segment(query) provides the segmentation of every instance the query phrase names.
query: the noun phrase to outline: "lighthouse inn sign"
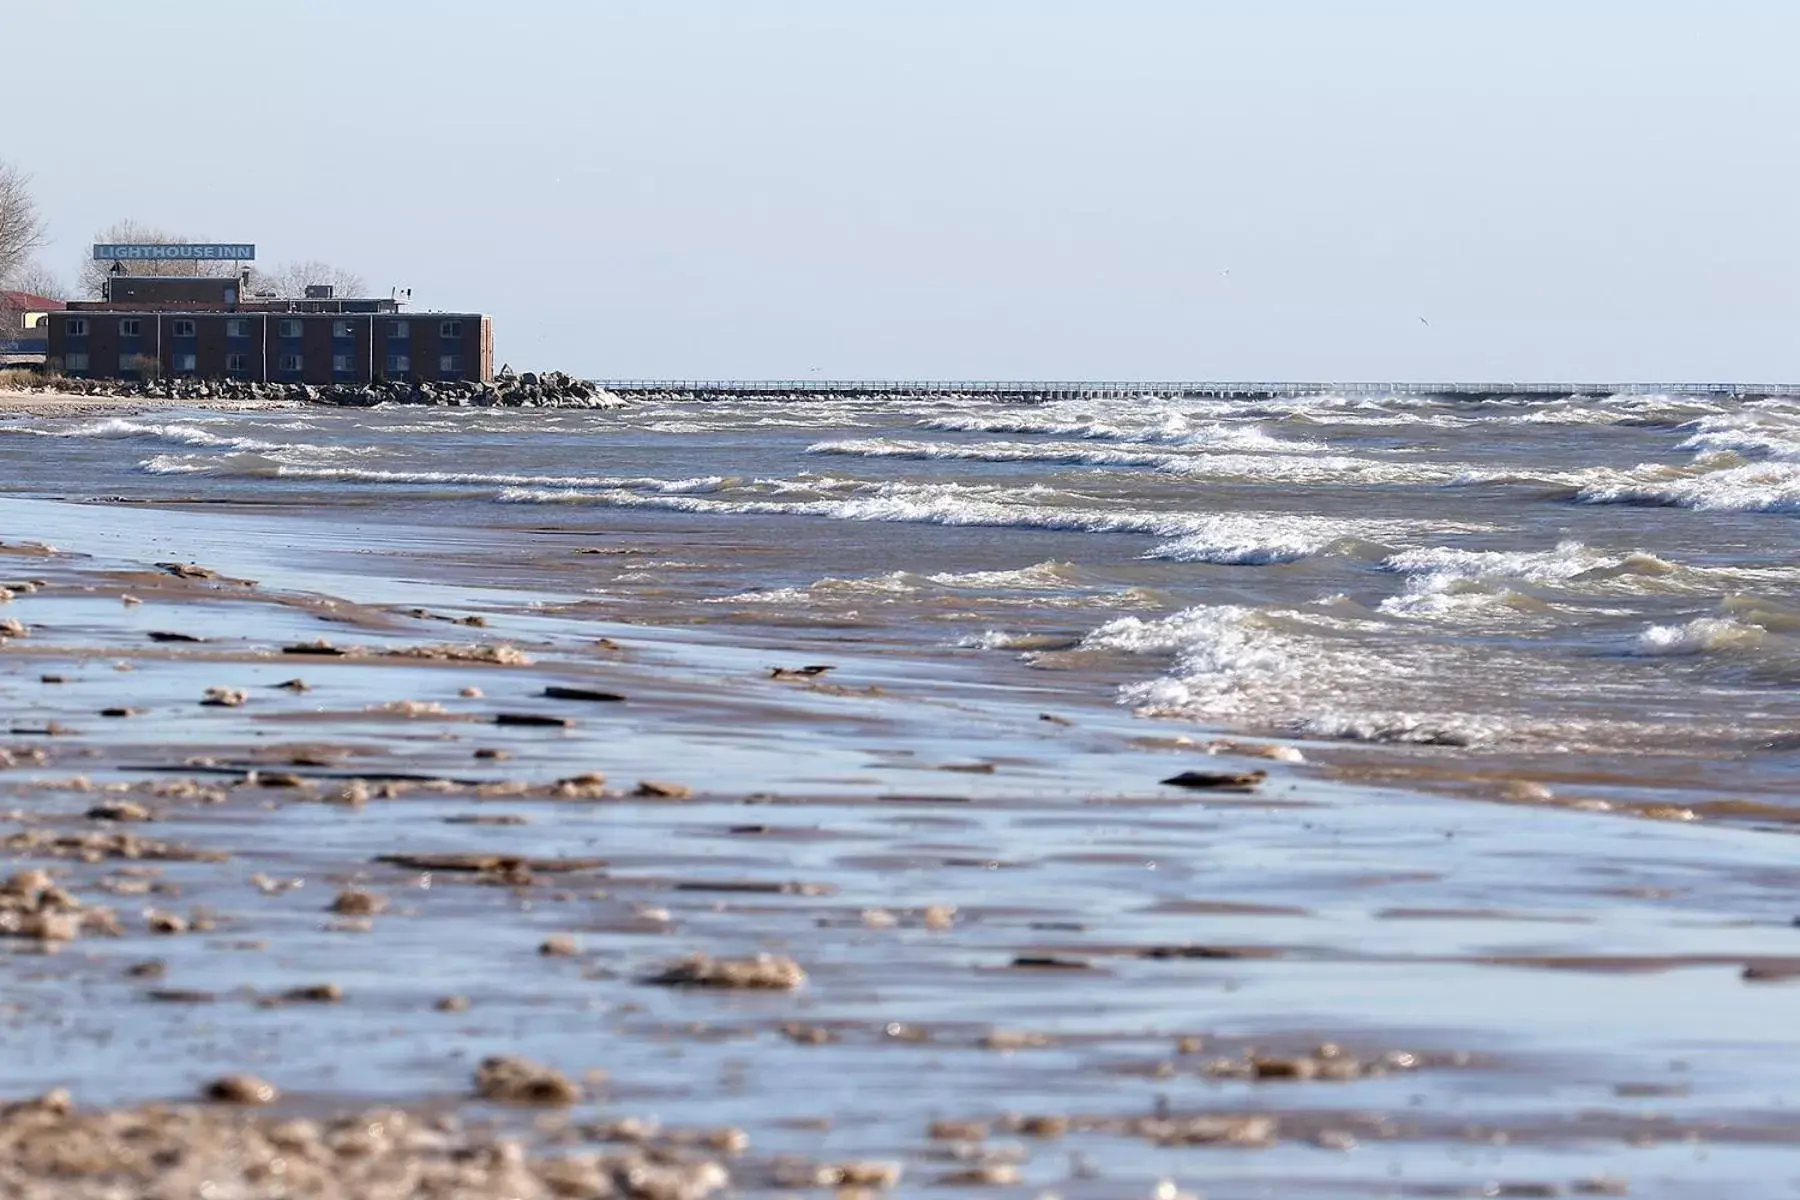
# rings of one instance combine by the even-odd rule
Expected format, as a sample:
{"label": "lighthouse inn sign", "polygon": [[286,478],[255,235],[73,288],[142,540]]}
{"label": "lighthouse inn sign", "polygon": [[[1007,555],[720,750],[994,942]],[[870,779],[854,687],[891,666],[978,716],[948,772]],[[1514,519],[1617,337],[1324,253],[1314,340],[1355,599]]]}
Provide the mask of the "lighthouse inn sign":
{"label": "lighthouse inn sign", "polygon": [[93,259],[99,261],[255,261],[255,244],[223,243],[128,243],[124,244],[93,244]]}

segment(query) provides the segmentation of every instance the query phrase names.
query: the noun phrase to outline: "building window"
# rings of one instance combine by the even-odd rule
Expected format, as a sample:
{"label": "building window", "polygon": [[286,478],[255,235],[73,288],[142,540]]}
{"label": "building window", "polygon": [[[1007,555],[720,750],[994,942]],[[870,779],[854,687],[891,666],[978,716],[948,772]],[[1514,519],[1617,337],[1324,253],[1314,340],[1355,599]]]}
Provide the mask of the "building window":
{"label": "building window", "polygon": [[195,322],[190,319],[180,319],[173,322],[172,336],[179,338],[195,337]]}
{"label": "building window", "polygon": [[174,369],[176,373],[194,374],[197,370],[197,356],[193,354],[175,354],[173,358]]}
{"label": "building window", "polygon": [[442,355],[439,361],[439,370],[441,375],[452,375],[461,374],[463,370],[463,357],[459,355]]}
{"label": "building window", "polygon": [[440,336],[444,338],[460,338],[462,334],[462,322],[458,320],[447,320],[440,323]]}
{"label": "building window", "polygon": [[72,337],[79,337],[88,335],[88,323],[86,319],[69,319],[66,325],[66,335]]}
{"label": "building window", "polygon": [[247,339],[249,335],[249,321],[245,319],[228,319],[226,323],[226,338],[241,339]]}
{"label": "building window", "polygon": [[278,333],[281,338],[292,339],[299,339],[302,335],[302,322],[294,319],[284,319],[279,322]]}
{"label": "building window", "polygon": [[351,354],[338,354],[333,356],[333,371],[340,373],[348,373],[356,370],[355,356]]}
{"label": "building window", "polygon": [[86,372],[89,368],[89,355],[85,352],[69,352],[64,357],[65,370],[73,372]]}
{"label": "building window", "polygon": [[141,319],[121,319],[119,323],[119,335],[123,337],[136,337],[141,335]]}
{"label": "building window", "polygon": [[390,373],[405,373],[411,371],[411,364],[409,355],[401,355],[389,354],[386,360],[386,370]]}
{"label": "building window", "polygon": [[388,335],[390,339],[399,340],[406,340],[410,338],[411,323],[407,321],[392,321],[389,325]]}
{"label": "building window", "polygon": [[279,355],[277,369],[282,372],[293,373],[302,371],[302,356],[294,354]]}
{"label": "building window", "polygon": [[249,370],[249,355],[241,353],[235,353],[226,355],[226,370],[234,372],[243,372]]}
{"label": "building window", "polygon": [[352,322],[341,320],[333,322],[332,337],[340,339],[347,339],[355,336]]}

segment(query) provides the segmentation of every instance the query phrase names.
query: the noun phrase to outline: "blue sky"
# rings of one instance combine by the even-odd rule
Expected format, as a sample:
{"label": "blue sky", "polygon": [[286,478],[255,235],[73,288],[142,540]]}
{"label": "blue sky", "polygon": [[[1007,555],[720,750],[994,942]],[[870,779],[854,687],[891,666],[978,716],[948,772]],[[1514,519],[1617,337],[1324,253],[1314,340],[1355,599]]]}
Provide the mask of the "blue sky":
{"label": "blue sky", "polygon": [[0,154],[30,172],[55,240],[45,258],[69,278],[97,228],[127,216],[205,238],[256,241],[265,260],[324,258],[360,272],[378,292],[409,285],[421,306],[491,311],[502,360],[609,377],[942,377],[1397,379],[1800,379],[1798,189],[1800,4],[1637,0],[1275,0],[1070,3],[1059,0],[570,0],[128,4],[94,0],[0,0],[0,41],[42,49],[7,59],[11,105]]}

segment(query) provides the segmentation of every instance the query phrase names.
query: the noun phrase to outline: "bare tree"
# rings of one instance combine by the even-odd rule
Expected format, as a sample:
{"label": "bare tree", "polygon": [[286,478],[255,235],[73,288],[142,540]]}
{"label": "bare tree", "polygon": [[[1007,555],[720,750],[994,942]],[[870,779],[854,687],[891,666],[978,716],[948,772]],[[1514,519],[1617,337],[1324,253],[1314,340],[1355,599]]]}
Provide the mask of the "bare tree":
{"label": "bare tree", "polygon": [[25,318],[34,306],[27,301],[14,302],[10,297],[14,292],[51,299],[62,299],[63,293],[61,285],[40,262],[32,262],[15,273],[5,289],[0,289],[0,340],[8,340],[31,334],[35,331],[25,325]]}
{"label": "bare tree", "polygon": [[[305,286],[312,284],[332,284],[338,296],[362,294],[366,285],[361,275],[317,260],[282,264],[264,272],[251,266],[249,294],[269,292],[282,299],[303,298]],[[133,260],[126,269],[134,276],[224,276],[232,274],[233,263],[214,260]],[[94,242],[162,245],[206,240],[177,234],[130,219],[117,222],[95,234]],[[113,272],[115,264],[88,259],[81,263],[78,285],[84,294],[97,299],[103,294],[106,280]]]}
{"label": "bare tree", "polygon": [[252,270],[251,293],[271,292],[283,299],[303,298],[306,286],[320,284],[332,286],[338,297],[365,295],[366,283],[362,277],[348,270],[319,261],[305,261],[281,264],[267,272]]}
{"label": "bare tree", "polygon": [[[139,260],[128,264],[129,273],[139,276],[227,276],[233,273],[233,263],[214,260]],[[95,243],[170,244],[204,240],[179,235],[127,218],[97,232],[94,237]],[[82,260],[77,284],[84,295],[97,299],[103,295],[105,282],[113,270],[114,264],[89,258]]]}
{"label": "bare tree", "polygon": [[62,278],[40,260],[34,260],[19,270],[11,283],[16,290],[42,297],[59,300],[68,298],[67,288]]}
{"label": "bare tree", "polygon": [[5,162],[0,162],[0,282],[9,281],[23,268],[32,253],[45,243],[46,226],[39,216],[29,188],[30,177],[17,168]]}

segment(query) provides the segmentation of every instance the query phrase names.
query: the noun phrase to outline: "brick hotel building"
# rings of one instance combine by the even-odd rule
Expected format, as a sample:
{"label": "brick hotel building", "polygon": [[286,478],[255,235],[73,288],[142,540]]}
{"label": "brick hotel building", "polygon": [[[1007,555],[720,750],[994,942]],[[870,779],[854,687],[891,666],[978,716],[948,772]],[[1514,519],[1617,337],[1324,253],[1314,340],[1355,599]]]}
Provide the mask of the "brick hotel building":
{"label": "brick hotel building", "polygon": [[77,301],[48,316],[47,364],[69,376],[95,378],[185,377],[322,384],[364,383],[382,379],[413,381],[490,380],[493,376],[493,331],[489,316],[470,313],[404,312],[393,299],[336,298],[325,288],[309,288],[306,300],[240,299],[241,279],[228,277],[188,278],[114,275],[104,301]]}

